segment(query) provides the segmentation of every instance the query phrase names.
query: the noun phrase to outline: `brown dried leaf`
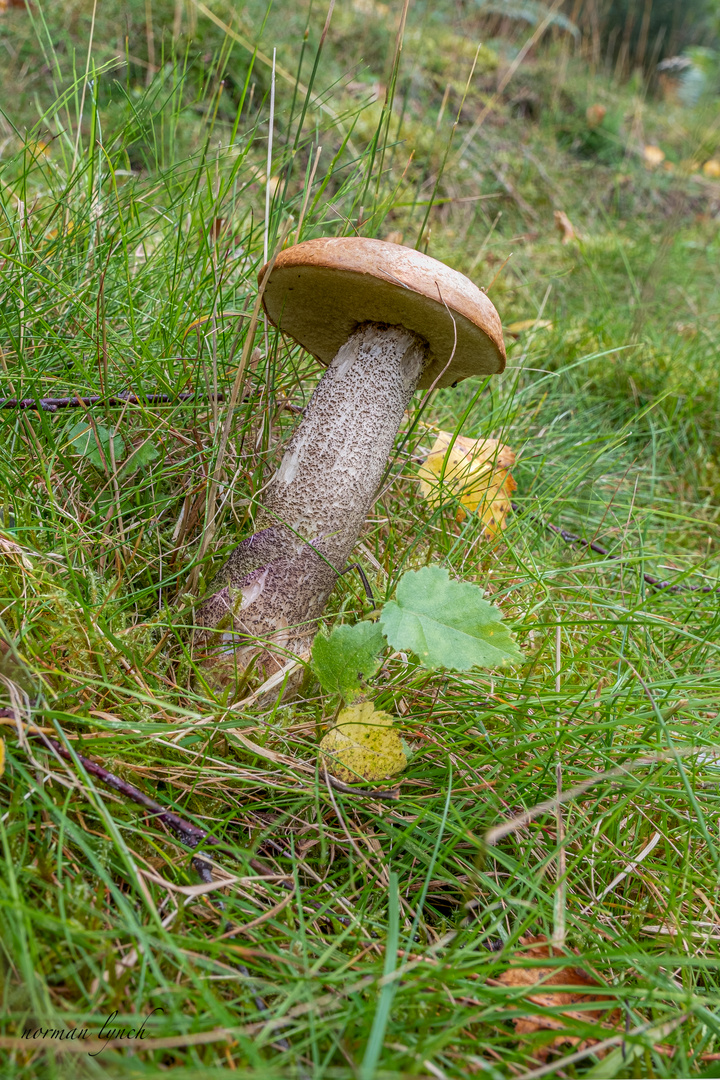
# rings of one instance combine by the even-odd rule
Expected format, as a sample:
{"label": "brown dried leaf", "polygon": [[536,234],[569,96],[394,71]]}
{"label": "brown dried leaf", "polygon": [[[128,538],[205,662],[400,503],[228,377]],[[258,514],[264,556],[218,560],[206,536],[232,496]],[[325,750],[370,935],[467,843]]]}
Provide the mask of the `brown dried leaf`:
{"label": "brown dried leaf", "polygon": [[460,503],[455,520],[462,521],[466,516],[465,509],[478,513],[485,526],[485,535],[491,538],[501,531],[511,507],[511,496],[517,485],[509,471],[515,462],[515,454],[510,448],[492,439],[471,439],[460,435],[453,441],[453,432],[440,431],[430,452],[418,473],[422,494],[431,502],[438,504],[442,502],[444,489],[459,497]]}
{"label": "brown dried leaf", "polygon": [[565,212],[561,210],[554,210],[554,218],[556,227],[561,236],[563,245],[566,245],[573,241],[578,239],[578,235],[570,220]]}
{"label": "brown dried leaf", "polygon": [[586,110],[586,119],[589,128],[593,129],[599,126],[605,118],[607,112],[606,107],[598,103],[589,106]]}
{"label": "brown dried leaf", "polygon": [[[530,1035],[542,1030],[556,1030],[562,1032],[535,1052],[541,1060],[546,1060],[551,1051],[570,1045],[584,1050],[607,1037],[607,1030],[616,1028],[622,1021],[622,1013],[607,996],[592,992],[604,985],[582,968],[568,966],[564,967],[539,966],[529,967],[511,966],[496,979],[498,984],[509,987],[538,987],[537,991],[527,994],[526,1000],[543,1007],[562,1008],[561,1014],[553,1016],[532,1014],[514,1020],[516,1035]],[[521,944],[525,947],[523,955],[536,960],[549,959],[554,955],[546,936],[521,938]],[[566,1031],[563,1016],[586,1024],[595,1022],[602,1030],[598,1037],[581,1038]],[[597,1001],[597,1007],[590,1009],[579,1007]],[[573,989],[556,990],[555,985]]]}
{"label": "brown dried leaf", "polygon": [[216,217],[213,220],[208,230],[208,235],[211,241],[215,241],[219,240],[223,233],[226,232],[229,226],[229,222],[227,218],[223,217]]}

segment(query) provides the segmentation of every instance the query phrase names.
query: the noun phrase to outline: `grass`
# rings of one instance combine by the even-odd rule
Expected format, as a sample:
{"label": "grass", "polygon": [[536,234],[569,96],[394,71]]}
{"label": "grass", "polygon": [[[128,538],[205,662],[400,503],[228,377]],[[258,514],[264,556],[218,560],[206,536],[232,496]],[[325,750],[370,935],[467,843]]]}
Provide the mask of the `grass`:
{"label": "grass", "polygon": [[[293,74],[278,77],[271,216],[265,223],[269,68],[195,7],[127,5],[127,25],[101,4],[92,49],[85,12],[69,4],[4,14],[6,112],[0,175],[0,341],[4,394],[20,397],[198,392],[198,401],[1,413],[3,703],[6,707],[0,903],[4,1074],[14,1077],[213,1075],[227,1069],[251,1077],[553,1077],[713,1076],[720,1045],[718,974],[718,604],[714,592],[652,590],[643,571],[690,587],[718,580],[718,184],[682,170],[693,153],[709,159],[720,145],[717,105],[689,112],[656,102],[637,84],[619,87],[553,42],[531,55],[496,100],[497,75],[524,39],[477,52],[474,18],[410,9],[403,54],[393,54],[398,12],[338,10],[323,44],[324,13],[254,11],[232,27]],[[423,421],[470,436],[496,436],[516,450],[517,507],[499,541],[487,542],[475,517],[457,525],[454,505],[435,511],[419,497],[417,465],[433,434],[412,414],[357,552],[378,596],[389,597],[401,572],[432,561],[487,589],[514,627],[528,662],[508,673],[428,673],[400,654],[387,660],[377,681],[377,705],[395,715],[415,753],[394,803],[328,790],[318,765],[317,744],[336,707],[309,679],[302,699],[263,710],[247,701],[228,706],[196,683],[187,649],[188,585],[197,566],[201,582],[253,525],[254,496],[273,473],[291,430],[318,377],[307,355],[261,326],[224,457],[213,542],[200,560],[225,407],[211,396],[233,386],[264,249],[305,206],[301,237],[353,231],[419,244],[487,286],[505,323],[537,317],[553,324],[509,337],[505,375],[435,393]],[[184,847],[131,804],[27,736],[32,723],[224,840],[213,871],[227,887],[204,888]],[[505,974],[538,966],[523,941],[565,925],[565,946],[552,963],[596,973],[613,1016],[529,1000],[529,988]],[[49,1039],[22,1040],[24,1029],[135,1029],[145,1019],[145,1044],[73,1053]],[[596,781],[564,805],[564,894],[558,890],[558,820],[553,808],[517,825],[489,848],[486,831],[555,796],[558,760],[564,789]],[[360,582],[345,576],[334,593],[327,620],[353,621],[368,610]],[[619,561],[562,543],[545,520],[601,542]],[[638,151],[645,141],[662,145],[675,171],[648,171]],[[608,127],[588,144],[585,108],[596,100],[608,106]],[[553,225],[553,209],[567,212],[582,239],[563,247]],[[583,1041],[625,1035],[601,1058]],[[395,70],[385,108],[371,85]],[[519,99],[533,102],[535,120],[517,116]],[[484,106],[489,114],[473,140],[466,139]],[[180,13],[175,50],[165,33]]]}

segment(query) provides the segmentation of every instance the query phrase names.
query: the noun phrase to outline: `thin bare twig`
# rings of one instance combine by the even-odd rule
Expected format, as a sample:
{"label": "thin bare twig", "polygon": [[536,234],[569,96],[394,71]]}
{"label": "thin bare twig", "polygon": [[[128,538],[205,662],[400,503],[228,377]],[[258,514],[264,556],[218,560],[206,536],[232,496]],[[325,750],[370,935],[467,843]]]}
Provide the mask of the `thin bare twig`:
{"label": "thin bare twig", "polygon": [[709,757],[719,758],[718,752],[701,746],[675,748],[670,752],[663,752],[643,757],[595,774],[589,779],[581,782],[569,789],[565,789],[559,799],[555,797],[544,800],[528,810],[505,821],[487,831],[484,836],[484,842],[489,849],[507,836],[528,825],[538,817],[555,812],[558,803],[564,805],[577,799],[595,785],[602,783],[614,783],[629,779],[631,774],[637,769],[660,764],[676,763],[678,757],[682,758],[701,753]]}
{"label": "thin bare twig", "polygon": [[66,761],[73,762],[75,758],[81,763],[86,772],[120,794],[146,809],[171,830],[183,844],[194,849],[203,843],[215,846],[223,846],[222,841],[206,831],[185,820],[148,796],[138,788],[109,771],[96,762],[77,752],[73,753],[59,742],[36,730],[32,730],[27,733],[32,737],[40,740],[51,750]]}
{"label": "thin bare twig", "polygon": [[[559,536],[568,544],[576,544],[589,549],[611,560],[622,561],[623,556],[613,554],[596,542],[585,539],[530,512],[513,502],[511,505],[514,512],[525,514],[533,521]],[[720,591],[720,585],[704,585],[674,584],[669,581],[660,579],[650,574],[643,572],[643,578],[646,583],[657,589],[671,593],[690,592],[712,593]]]}
{"label": "thin bare twig", "polygon": [[[71,762],[76,758],[87,772],[106,785],[150,812],[171,829],[182,843],[193,849],[203,843],[219,847],[232,854],[231,849],[210,833],[190,823],[151,798],[132,784],[111,772],[98,763],[77,752],[73,753],[56,740],[48,737],[41,728],[34,727],[27,732],[30,737],[41,740],[46,746],[65,760]],[[375,791],[356,788],[329,776],[328,783],[342,793],[373,800],[396,801],[400,798],[398,788]],[[13,719],[16,715],[12,709],[1,708],[0,717]],[[262,871],[267,872],[266,868],[259,866]]]}
{"label": "thin bare twig", "polygon": [[340,577],[355,569],[362,582],[367,598],[373,607],[376,607],[376,601],[367,577],[362,567],[359,563],[352,563],[339,572]]}
{"label": "thin bare twig", "polygon": [[[26,398],[22,399],[12,398],[0,399],[0,409],[32,410],[53,413],[61,409],[72,408],[85,408],[100,404],[108,406],[124,406],[128,404],[147,405],[203,400],[206,395],[193,392],[188,392],[175,395],[156,393],[138,395],[122,392],[117,395],[109,397],[97,395],[83,397],[76,395],[69,397],[45,398]],[[225,395],[220,392],[217,396],[217,401],[224,401]]]}
{"label": "thin bare twig", "polygon": [[[553,945],[560,949],[565,948],[566,928],[566,894],[567,890],[566,873],[566,852],[565,847],[566,831],[562,807],[563,781],[562,760],[559,747],[561,730],[560,710],[556,717],[556,741],[555,762],[556,784],[556,840],[558,852],[556,866],[556,886],[554,900],[554,914]],[[556,693],[559,697],[561,689],[561,623],[557,622],[556,629],[555,682]]]}
{"label": "thin bare twig", "polygon": [[[172,395],[157,393],[138,395],[123,392],[118,395],[106,398],[100,395],[83,397],[79,396],[51,398],[12,398],[0,399],[0,409],[14,409],[53,413],[59,410],[69,408],[87,408],[99,404],[110,406],[169,404],[194,401],[201,402],[209,399],[205,393],[188,392]],[[282,408],[294,414],[299,414],[303,412],[302,408],[286,401],[282,403]],[[210,400],[225,401],[226,395],[221,391],[215,395],[210,394]],[[243,397],[243,402],[246,403],[251,399]]]}

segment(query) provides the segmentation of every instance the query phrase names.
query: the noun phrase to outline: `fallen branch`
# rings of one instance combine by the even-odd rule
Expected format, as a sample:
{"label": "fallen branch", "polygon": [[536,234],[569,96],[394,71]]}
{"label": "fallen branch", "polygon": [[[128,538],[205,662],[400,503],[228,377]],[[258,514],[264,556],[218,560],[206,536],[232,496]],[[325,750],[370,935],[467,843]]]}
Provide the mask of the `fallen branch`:
{"label": "fallen branch", "polygon": [[[183,844],[192,849],[203,843],[221,848],[224,852],[233,855],[232,850],[219,839],[164,807],[132,784],[106,769],[101,765],[79,753],[73,753],[56,740],[49,737],[41,729],[35,728],[28,731],[28,735],[43,742],[45,746],[67,761],[72,762],[77,759],[86,771],[104,784],[147,810],[170,829]],[[388,791],[371,791],[354,788],[330,776],[330,784],[342,793],[349,794],[371,799],[397,801],[400,793],[396,788]],[[261,872],[268,873],[267,867],[250,859],[250,865]],[[199,865],[193,860],[202,879],[206,881],[206,864]],[[0,717],[14,718],[13,709],[1,708]]]}
{"label": "fallen branch", "polygon": [[[136,395],[124,391],[117,395],[106,397],[100,395],[47,398],[12,398],[0,399],[0,409],[15,409],[54,413],[61,409],[76,408],[88,408],[99,404],[107,406],[173,404],[192,401],[197,402],[216,400],[220,402],[225,401],[225,395],[222,391],[217,394],[201,394],[194,392],[187,392],[174,395],[155,393]],[[303,409],[285,400],[280,407],[295,414],[303,413]],[[247,403],[251,398],[244,398],[242,402]]]}
{"label": "fallen branch", "polygon": [[[585,539],[526,510],[515,503],[511,503],[512,508],[515,513],[524,513],[533,521],[559,536],[568,544],[574,544],[582,546],[611,560],[622,561],[623,557],[612,553],[596,542]],[[688,591],[706,593],[720,592],[720,585],[703,585],[676,584],[658,578],[650,574],[643,572],[642,576],[645,582],[656,589],[672,593]]]}
{"label": "fallen branch", "polygon": [[[211,834],[187,821],[149,797],[138,788],[109,771],[96,762],[78,753],[73,754],[70,750],[57,741],[36,730],[30,730],[27,735],[40,740],[51,750],[66,761],[73,762],[76,758],[86,771],[104,784],[147,810],[170,829],[184,845],[193,849],[204,843],[209,845],[222,847],[227,851],[223,842]],[[267,868],[261,866],[252,868],[267,872]],[[202,870],[198,867],[201,877],[205,880]],[[1,711],[9,713],[10,709]]]}
{"label": "fallen branch", "polygon": [[[81,407],[85,408],[100,404],[111,406],[117,406],[129,404],[165,404],[203,399],[206,395],[199,395],[194,392],[183,393],[173,396],[162,393],[153,393],[140,396],[122,392],[117,395],[109,397],[98,395],[83,397],[76,395],[70,397],[52,398],[28,398],[20,399],[14,398],[0,399],[0,409],[15,409],[54,413],[60,409]],[[217,400],[224,401],[224,394],[218,393]]]}

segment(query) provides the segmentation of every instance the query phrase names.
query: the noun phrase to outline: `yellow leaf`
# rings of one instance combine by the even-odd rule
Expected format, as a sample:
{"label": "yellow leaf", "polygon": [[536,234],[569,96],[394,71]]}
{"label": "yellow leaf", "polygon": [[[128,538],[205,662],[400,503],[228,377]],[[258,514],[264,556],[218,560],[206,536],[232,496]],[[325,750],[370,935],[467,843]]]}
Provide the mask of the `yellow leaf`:
{"label": "yellow leaf", "polygon": [[363,781],[374,782],[391,777],[405,768],[407,760],[398,731],[393,726],[392,718],[389,714],[376,710],[371,702],[360,702],[340,711],[336,725],[321,739],[320,750],[327,761],[328,769],[335,777],[345,782]]}
{"label": "yellow leaf", "polygon": [[471,439],[460,435],[453,441],[453,433],[441,431],[418,474],[422,493],[428,500],[436,504],[442,503],[444,493],[448,492],[459,499],[461,506],[458,510],[457,520],[462,521],[466,515],[463,507],[472,512],[478,512],[485,527],[485,533],[490,539],[502,529],[511,506],[511,496],[517,485],[509,471],[515,462],[515,454],[510,448],[492,439]]}
{"label": "yellow leaf", "polygon": [[529,319],[514,322],[504,327],[506,332],[515,337],[527,331],[535,329],[542,329],[553,330],[553,324],[550,320]]}
{"label": "yellow leaf", "polygon": [[643,157],[646,164],[650,167],[656,167],[662,163],[665,158],[665,154],[659,147],[651,145],[645,145],[643,149]]}
{"label": "yellow leaf", "polygon": [[709,159],[703,166],[702,170],[704,175],[711,178],[720,178],[720,160],[716,159]]}
{"label": "yellow leaf", "polygon": [[55,227],[46,232],[44,238],[45,242],[50,242],[58,237],[61,233],[69,236],[74,230],[74,223],[73,219],[69,219],[64,227]]}
{"label": "yellow leaf", "polygon": [[[233,318],[250,318],[249,314],[245,312],[233,311],[226,311],[221,315],[214,315],[212,312],[199,317],[186,326],[182,340],[184,341],[190,332],[210,322],[214,317],[219,320]],[[141,244],[136,252],[136,256],[140,253]]]}

